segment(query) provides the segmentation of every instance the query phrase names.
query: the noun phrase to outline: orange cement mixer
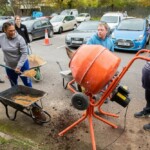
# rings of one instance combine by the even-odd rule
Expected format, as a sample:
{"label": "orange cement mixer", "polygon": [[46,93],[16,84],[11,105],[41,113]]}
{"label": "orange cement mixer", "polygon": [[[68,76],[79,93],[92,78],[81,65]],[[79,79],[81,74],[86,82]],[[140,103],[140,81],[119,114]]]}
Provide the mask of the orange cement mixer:
{"label": "orange cement mixer", "polygon": [[70,62],[70,64],[69,65],[72,72],[73,77],[77,83],[85,88],[88,93],[94,94],[98,93],[100,90],[104,88],[106,84],[110,81],[116,72],[121,60],[121,59],[107,49],[102,46],[98,45],[82,45],[77,51]]}

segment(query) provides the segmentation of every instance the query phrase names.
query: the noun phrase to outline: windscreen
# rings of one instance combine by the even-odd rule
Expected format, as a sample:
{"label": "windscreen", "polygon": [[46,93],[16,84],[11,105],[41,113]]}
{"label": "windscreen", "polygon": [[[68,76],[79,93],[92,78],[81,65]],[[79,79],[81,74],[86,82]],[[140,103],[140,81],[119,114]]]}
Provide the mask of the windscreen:
{"label": "windscreen", "polygon": [[86,22],[82,22],[77,28],[77,30],[97,30],[99,22],[91,22],[93,21],[89,22],[88,21]]}
{"label": "windscreen", "polygon": [[129,19],[127,20],[123,20],[119,25],[117,29],[120,30],[125,30],[138,31],[142,31],[144,28],[144,20],[138,19],[140,20],[134,19]]}
{"label": "windscreen", "polygon": [[101,19],[101,21],[103,21],[107,23],[117,23],[118,21],[118,16],[103,16]]}

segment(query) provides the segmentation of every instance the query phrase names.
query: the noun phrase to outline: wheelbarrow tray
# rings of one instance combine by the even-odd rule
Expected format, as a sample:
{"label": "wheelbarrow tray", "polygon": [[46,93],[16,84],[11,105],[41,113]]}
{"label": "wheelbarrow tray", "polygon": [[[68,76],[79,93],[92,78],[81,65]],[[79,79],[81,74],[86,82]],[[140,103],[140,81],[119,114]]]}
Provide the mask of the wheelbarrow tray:
{"label": "wheelbarrow tray", "polygon": [[[27,108],[34,103],[40,100],[41,100],[41,99],[46,93],[42,91],[35,89],[25,86],[21,85],[17,85],[15,86],[14,86],[0,93],[0,100],[4,105],[8,105],[18,110],[24,110],[22,109]],[[19,95],[23,95],[25,96],[27,95],[31,97],[34,97],[34,101],[26,100],[29,102],[26,105],[15,102],[14,98],[13,100],[12,97],[17,96]],[[20,100],[25,101],[25,99],[19,99],[20,101],[22,101]]]}

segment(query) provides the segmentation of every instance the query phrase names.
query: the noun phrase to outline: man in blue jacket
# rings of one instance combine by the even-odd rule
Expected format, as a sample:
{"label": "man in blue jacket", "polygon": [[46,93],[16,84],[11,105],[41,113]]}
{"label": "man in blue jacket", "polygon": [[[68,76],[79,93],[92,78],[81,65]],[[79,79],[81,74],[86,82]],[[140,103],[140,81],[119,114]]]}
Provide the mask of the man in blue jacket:
{"label": "man in blue jacket", "polygon": [[112,39],[111,39],[107,36],[109,28],[107,24],[108,23],[103,23],[105,22],[101,23],[98,25],[98,29],[97,33],[92,36],[87,42],[86,44],[91,45],[101,45],[105,47],[111,51],[113,52],[114,50],[114,45]]}
{"label": "man in blue jacket", "polygon": [[[86,44],[91,45],[102,45],[102,46],[107,48],[109,50],[113,52],[114,52],[114,46],[113,42],[108,36],[109,26],[106,24],[108,23],[103,22],[99,23],[98,28],[98,29],[97,33],[92,36],[87,42]],[[108,97],[105,101],[105,103],[108,103]],[[99,98],[99,95],[98,96]]]}

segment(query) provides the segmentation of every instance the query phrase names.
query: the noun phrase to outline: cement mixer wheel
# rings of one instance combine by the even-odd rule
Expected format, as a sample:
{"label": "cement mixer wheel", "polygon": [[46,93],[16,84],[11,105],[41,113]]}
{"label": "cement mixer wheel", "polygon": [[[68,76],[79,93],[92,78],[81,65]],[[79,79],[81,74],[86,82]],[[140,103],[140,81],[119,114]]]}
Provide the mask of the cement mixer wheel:
{"label": "cement mixer wheel", "polygon": [[84,94],[80,92],[75,93],[72,97],[71,102],[72,100],[72,104],[76,109],[81,110],[86,110],[87,109],[89,105],[89,101],[88,96],[87,96]]}

